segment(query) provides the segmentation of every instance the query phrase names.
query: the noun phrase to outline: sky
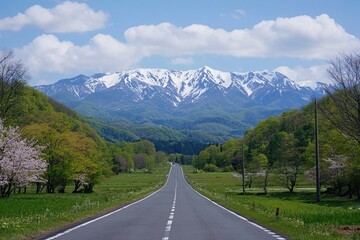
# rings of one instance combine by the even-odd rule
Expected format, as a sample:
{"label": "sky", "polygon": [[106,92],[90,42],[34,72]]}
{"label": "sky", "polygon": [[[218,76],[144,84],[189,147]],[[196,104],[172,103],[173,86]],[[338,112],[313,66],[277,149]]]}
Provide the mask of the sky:
{"label": "sky", "polygon": [[203,66],[208,66],[216,70],[232,72],[263,71],[279,71],[303,86],[314,86],[317,81],[328,82],[327,69],[330,60],[341,54],[360,50],[360,16],[358,12],[360,8],[360,1],[356,0],[194,0],[87,0],[70,1],[48,0],[12,0],[3,2],[0,11],[0,49],[5,50],[13,49],[16,58],[21,60],[27,68],[31,76],[29,85],[51,84],[61,79],[73,77],[80,74],[91,75],[96,73],[115,72],[140,68],[161,68],[175,70],[199,69]]}

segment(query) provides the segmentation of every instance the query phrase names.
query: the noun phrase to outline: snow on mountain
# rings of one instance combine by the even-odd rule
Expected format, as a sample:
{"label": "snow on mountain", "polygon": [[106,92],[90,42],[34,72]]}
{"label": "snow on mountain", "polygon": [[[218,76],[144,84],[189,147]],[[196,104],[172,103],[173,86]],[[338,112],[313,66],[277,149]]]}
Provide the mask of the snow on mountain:
{"label": "snow on mountain", "polygon": [[145,69],[141,68],[127,71],[95,74],[91,76],[80,75],[72,78],[61,80],[53,84],[34,87],[42,92],[82,114],[105,121],[124,123],[125,130],[138,129],[134,126],[151,126],[149,140],[153,135],[153,126],[161,126],[161,134],[154,134],[158,136],[163,135],[167,141],[179,138],[169,132],[169,136],[163,132],[164,127],[177,131],[183,131],[180,136],[187,136],[192,139],[208,142],[220,142],[232,137],[239,137],[243,135],[245,130],[266,118],[280,113],[287,110],[303,106],[315,97],[319,98],[325,95],[323,88],[328,86],[322,83],[318,83],[316,89],[300,86],[286,76],[278,72],[265,71],[235,72],[222,72],[206,66],[196,70],[180,71],[161,69]]}
{"label": "snow on mountain", "polygon": [[161,69],[138,69],[120,72],[100,74],[96,74],[89,77],[82,75],[69,79],[61,80],[51,85],[46,85],[35,87],[39,90],[50,96],[60,99],[65,98],[75,100],[81,100],[93,94],[100,92],[117,92],[120,96],[121,92],[127,92],[129,97],[128,101],[135,101],[148,100],[158,96],[171,102],[174,106],[178,106],[181,102],[195,102],[211,93],[215,92],[229,98],[233,98],[237,96],[242,96],[252,100],[257,100],[262,101],[281,97],[286,95],[286,97],[308,101],[312,96],[321,94],[321,89],[312,90],[311,88],[300,86],[284,75],[278,72],[258,71],[243,73],[218,71],[206,66],[196,70],[180,71]]}
{"label": "snow on mountain", "polygon": [[105,88],[109,88],[115,85],[119,82],[120,76],[120,74],[118,73],[108,73],[95,80],[102,83],[107,87]]}
{"label": "snow on mountain", "polygon": [[333,90],[332,86],[328,85],[330,84],[320,82],[316,82],[316,86],[314,90],[319,94],[321,95],[325,95],[326,94],[325,89],[330,89],[331,91]]}

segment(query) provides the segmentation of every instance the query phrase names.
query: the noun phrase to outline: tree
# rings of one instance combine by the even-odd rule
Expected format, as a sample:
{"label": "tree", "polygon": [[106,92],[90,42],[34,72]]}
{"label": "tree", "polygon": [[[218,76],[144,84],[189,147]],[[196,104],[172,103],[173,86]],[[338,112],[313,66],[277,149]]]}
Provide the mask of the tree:
{"label": "tree", "polygon": [[22,139],[20,129],[16,127],[4,127],[3,121],[0,118],[0,193],[1,197],[6,197],[10,196],[11,192],[17,187],[27,186],[29,183],[43,181],[42,176],[46,170],[47,165],[41,156],[44,147],[36,145],[36,141],[32,140]]}
{"label": "tree", "polygon": [[54,193],[58,186],[62,186],[62,193],[65,189],[67,179],[71,177],[72,171],[69,158],[66,158],[65,153],[64,153],[67,147],[64,143],[65,139],[69,136],[62,134],[58,133],[55,128],[50,127],[46,124],[34,124],[23,127],[23,134],[26,136],[33,136],[39,142],[47,147],[44,151],[45,156],[44,157],[47,163],[47,169],[43,176],[46,180],[46,189],[47,193]]}
{"label": "tree", "polygon": [[156,149],[155,150],[155,145],[151,142],[147,140],[144,140],[134,143],[134,151],[136,154],[143,153],[149,156],[151,155],[155,155]]}
{"label": "tree", "polygon": [[165,152],[159,151],[160,152],[156,152],[155,159],[155,161],[157,164],[161,164],[165,165],[168,161],[168,157]]}
{"label": "tree", "polygon": [[299,155],[298,150],[296,146],[296,140],[293,134],[289,134],[285,132],[279,132],[270,144],[272,151],[272,157],[276,159],[275,165],[276,165],[280,173],[284,176],[285,182],[285,186],[289,189],[290,193],[293,193],[297,180],[299,174],[301,169],[302,160]]}
{"label": "tree", "polygon": [[200,152],[199,154],[194,160],[193,164],[195,168],[199,169],[203,169],[207,163],[211,163],[211,157],[209,153],[209,151],[207,151],[207,147],[206,149]]}
{"label": "tree", "polygon": [[0,118],[4,119],[4,121],[7,121],[17,114],[15,110],[17,105],[20,103],[19,99],[26,83],[26,81],[29,77],[27,71],[23,65],[21,61],[14,60],[14,54],[11,50],[9,51],[0,51]]}
{"label": "tree", "polygon": [[136,169],[141,169],[146,168],[147,164],[146,159],[146,155],[143,153],[134,153],[132,157],[134,162],[134,165]]}
{"label": "tree", "polygon": [[113,144],[110,149],[112,157],[112,162],[113,166],[112,167],[112,171],[117,174],[124,171],[130,172],[130,171],[134,170],[134,162],[132,158],[132,157],[134,150],[134,143],[120,142],[122,143],[116,142],[118,143]]}
{"label": "tree", "polygon": [[[246,164],[246,170],[247,168],[246,175],[246,180],[247,178],[246,185],[251,189],[254,178],[259,175],[264,175],[264,177],[266,173],[266,169],[268,162],[268,160],[266,155],[261,153],[259,154],[254,150],[252,151],[251,152],[251,156],[250,160]],[[267,189],[267,186],[264,186],[264,190],[266,193]]]}
{"label": "tree", "polygon": [[320,150],[322,158],[321,167],[322,182],[328,186],[332,186],[327,191],[341,195],[349,195],[349,198],[352,198],[352,194],[356,193],[359,199],[359,184],[360,176],[359,167],[360,163],[359,159],[360,153],[360,148],[356,141],[351,140],[339,132],[334,129],[322,133],[322,142]]}
{"label": "tree", "polygon": [[116,174],[118,175],[121,172],[125,171],[129,172],[129,167],[128,160],[126,158],[119,154],[118,154],[113,157],[113,164],[112,171]]}
{"label": "tree", "polygon": [[[97,148],[96,143],[92,139],[87,137],[82,134],[74,132],[67,132],[62,134],[63,140],[62,138],[61,144],[63,151],[63,159],[67,160],[70,164],[70,175],[64,179],[64,185],[62,185],[59,191],[64,190],[65,192],[66,180],[70,179],[74,179],[75,183],[82,182],[83,187],[85,192],[92,192],[94,186],[97,182],[98,178],[101,174],[102,168],[100,161],[101,158],[99,150]],[[77,184],[73,192],[78,192]]]}
{"label": "tree", "polygon": [[60,133],[46,124],[32,124],[23,128],[23,132],[28,136],[34,136],[41,144],[46,144],[47,147],[44,151],[44,159],[46,159],[48,166],[44,176],[47,181],[46,186],[48,193],[53,193],[57,190],[62,193],[63,193],[70,180],[75,180],[75,187],[74,191],[77,192],[79,187],[83,186],[86,192],[91,192],[103,167],[100,162],[101,154],[98,147],[93,139],[85,136],[81,133],[77,132],[65,131]]}
{"label": "tree", "polygon": [[353,53],[349,54],[343,54],[330,61],[330,66],[328,69],[329,78],[334,82],[333,86],[325,89],[330,101],[331,106],[328,105],[322,108],[320,104],[320,109],[326,118],[339,130],[346,135],[360,144],[360,53]]}
{"label": "tree", "polygon": [[[267,193],[267,189],[269,182],[269,175],[273,168],[274,163],[278,159],[272,154],[273,148],[273,140],[279,132],[280,128],[280,119],[277,117],[271,117],[267,119],[260,122],[255,128],[248,131],[245,136],[247,142],[250,150],[257,150],[258,154],[263,154],[262,159],[263,157],[266,164],[264,167],[264,183],[263,187],[265,196]],[[265,160],[266,157],[266,162]]]}

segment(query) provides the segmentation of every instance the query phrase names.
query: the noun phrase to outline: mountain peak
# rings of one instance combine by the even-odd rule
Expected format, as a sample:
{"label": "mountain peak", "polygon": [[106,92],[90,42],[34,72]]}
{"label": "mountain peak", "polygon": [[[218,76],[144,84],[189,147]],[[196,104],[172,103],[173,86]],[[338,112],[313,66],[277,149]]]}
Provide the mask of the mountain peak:
{"label": "mountain peak", "polygon": [[275,100],[272,96],[283,96],[283,93],[289,93],[297,101],[310,99],[312,95],[319,94],[319,91],[315,91],[309,88],[299,86],[293,81],[281,73],[265,71],[252,71],[247,73],[225,72],[213,69],[207,66],[204,66],[197,70],[179,71],[151,68],[141,68],[120,72],[116,72],[101,74],[96,74],[89,77],[82,75],[69,79],[62,80],[52,85],[38,87],[38,89],[50,96],[71,95],[75,99],[82,99],[99,92],[105,92],[118,91],[114,96],[118,95],[122,97],[125,91],[129,97],[129,101],[151,100],[160,97],[169,101],[172,105],[177,106],[183,102],[189,103],[199,101],[204,98],[211,97],[216,93],[217,97],[221,97],[227,99],[248,98],[252,101],[267,99],[267,102],[261,103],[266,105]]}
{"label": "mountain peak", "polygon": [[59,81],[51,85],[35,87],[47,95],[73,108],[77,111],[85,115],[121,123],[126,121],[126,126],[132,124],[158,126],[164,126],[179,130],[185,130],[182,136],[202,137],[209,134],[216,134],[217,138],[238,137],[244,133],[244,129],[251,127],[255,123],[269,116],[280,113],[285,110],[303,106],[315,97],[319,98],[325,94],[320,91],[315,91],[308,87],[301,87],[284,75],[275,72],[263,71],[256,71],[244,73],[224,72],[205,66],[199,69],[186,71],[178,71],[162,69],[139,69],[120,72],[94,74],[89,77],[82,75],[72,78]]}
{"label": "mountain peak", "polygon": [[214,71],[214,69],[208,66],[204,66],[199,69],[201,71]]}

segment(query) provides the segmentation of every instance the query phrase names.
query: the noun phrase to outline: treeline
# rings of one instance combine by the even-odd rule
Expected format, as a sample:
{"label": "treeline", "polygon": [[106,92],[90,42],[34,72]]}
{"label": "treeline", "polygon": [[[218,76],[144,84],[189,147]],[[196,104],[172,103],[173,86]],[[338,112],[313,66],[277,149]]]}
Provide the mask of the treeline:
{"label": "treeline", "polygon": [[196,155],[208,145],[206,142],[210,139],[208,135],[197,131],[178,131],[170,129],[166,127],[146,126],[137,126],[126,123],[102,123],[95,119],[88,118],[86,121],[107,141],[114,143],[119,141],[132,142],[136,142],[145,139],[150,141],[155,144],[155,146],[158,151],[162,151],[168,154],[179,153],[186,155]]}
{"label": "treeline", "polygon": [[[298,110],[287,112],[278,117],[271,117],[259,123],[255,128],[248,130],[243,138],[239,139],[233,139],[223,144],[211,145],[194,158],[192,163],[196,168],[210,171],[214,171],[218,168],[229,170],[235,169],[241,172],[242,166],[242,161],[245,161],[245,173],[247,181],[247,185],[251,187],[252,181],[255,176],[263,176],[263,190],[266,194],[270,172],[280,174],[283,178],[284,184],[292,193],[296,185],[299,174],[305,174],[310,180],[315,180],[315,173],[314,169],[315,163],[314,122],[313,105],[311,104],[300,111]],[[351,190],[356,191],[359,195],[360,185],[360,174],[359,170],[360,164],[358,157],[360,154],[360,150],[355,142],[346,138],[329,124],[327,120],[320,116],[320,130],[321,176],[323,186],[329,186],[340,195],[345,194],[344,188],[347,187],[347,194]],[[325,98],[320,104],[328,104]]]}
{"label": "treeline", "polygon": [[141,141],[132,143],[126,142],[116,143],[110,145],[110,150],[112,154],[112,170],[117,174],[124,172],[131,172],[137,169],[143,169],[147,171],[151,171],[157,166],[162,164],[163,165],[168,162],[168,156],[163,152],[159,151],[157,152],[154,144],[146,139]]}
{"label": "treeline", "polygon": [[193,140],[174,141],[168,140],[170,141],[152,140],[151,140],[159,151],[163,151],[167,153],[168,154],[179,153],[183,155],[193,155],[197,154],[207,146],[208,144]]}
{"label": "treeline", "polygon": [[[300,174],[305,176],[310,180],[315,181],[315,131],[314,104],[312,103],[300,110],[288,111],[277,117],[271,117],[261,122],[255,127],[247,131],[243,138],[230,140],[223,144],[212,145],[201,152],[198,156],[194,157],[192,163],[196,168],[208,171],[225,170],[236,170],[242,173],[242,161],[244,161],[246,181],[247,186],[251,187],[253,179],[257,176],[263,178],[263,189],[266,194],[269,183],[269,174],[274,173],[282,177],[284,185],[293,192]],[[323,114],[319,114],[320,170],[322,187],[328,187],[328,191],[341,195],[348,195],[352,197],[353,192],[360,198],[360,148],[357,142],[338,131],[333,125]],[[319,109],[334,109],[330,100],[327,96],[319,102]]]}
{"label": "treeline", "polygon": [[117,174],[124,172],[131,172],[137,169],[143,169],[150,172],[157,166],[162,166],[170,162],[186,165],[191,164],[192,160],[192,155],[186,155],[178,153],[174,153],[168,154],[162,151],[156,151],[155,144],[147,140],[142,140],[138,142],[124,142],[112,144],[111,143],[110,150],[112,154],[113,164],[112,170]]}

